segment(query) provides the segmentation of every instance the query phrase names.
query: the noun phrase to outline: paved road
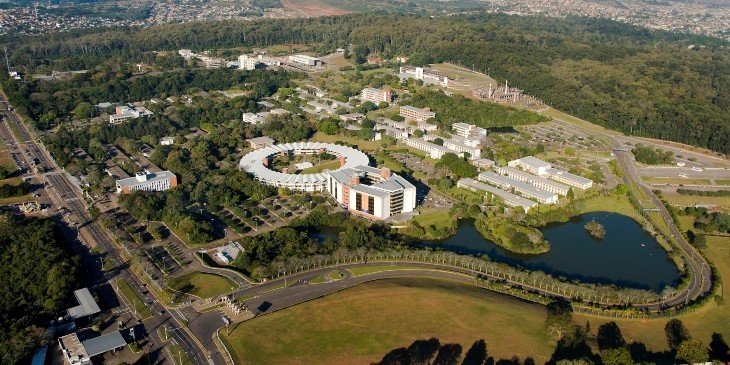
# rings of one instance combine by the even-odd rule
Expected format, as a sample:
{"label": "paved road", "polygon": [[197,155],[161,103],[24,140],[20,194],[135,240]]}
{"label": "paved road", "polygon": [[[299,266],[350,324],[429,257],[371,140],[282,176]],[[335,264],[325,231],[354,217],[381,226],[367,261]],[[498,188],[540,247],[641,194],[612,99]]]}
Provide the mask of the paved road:
{"label": "paved road", "polygon": [[[91,219],[83,200],[82,193],[78,187],[70,182],[69,176],[59,168],[41,143],[37,142],[25,126],[14,112],[8,111],[4,122],[14,126],[19,136],[11,135],[16,144],[25,146],[32,156],[40,161],[39,165],[44,167],[46,172],[40,175],[39,179],[45,179],[49,185],[47,191],[57,207],[67,206],[72,215],[68,218],[78,222],[76,229],[82,242],[91,246],[97,246],[103,251],[107,253],[106,259],[111,260],[119,265],[118,269],[114,274],[104,273],[100,269],[95,273],[97,279],[96,284],[105,299],[110,303],[117,303],[126,307],[123,300],[112,298],[110,292],[104,289],[112,286],[110,279],[124,278],[130,285],[140,298],[144,298],[147,291],[129,267],[128,263],[124,260],[101,227]],[[143,323],[154,344],[148,351],[164,357],[162,349],[163,343],[157,334],[155,329],[162,325],[167,325],[172,336],[188,355],[194,365],[223,364],[223,358],[218,354],[208,354],[199,347],[195,340],[181,325],[180,319],[162,307],[157,300],[152,300],[155,315]],[[0,105],[7,105],[6,97],[0,93]],[[121,294],[115,297],[122,298]]]}
{"label": "paved road", "polygon": [[[651,204],[651,208],[657,208],[662,218],[670,229],[670,233],[678,244],[690,272],[690,281],[684,290],[665,302],[665,305],[672,306],[684,303],[710,291],[712,286],[711,279],[711,272],[705,260],[684,238],[679,230],[674,223],[669,213],[666,208],[657,196],[647,187],[643,183],[636,169],[634,160],[631,153],[624,149],[615,149],[614,153],[624,173],[624,182],[630,187],[632,182],[650,199]],[[618,140],[614,140],[618,147]]]}

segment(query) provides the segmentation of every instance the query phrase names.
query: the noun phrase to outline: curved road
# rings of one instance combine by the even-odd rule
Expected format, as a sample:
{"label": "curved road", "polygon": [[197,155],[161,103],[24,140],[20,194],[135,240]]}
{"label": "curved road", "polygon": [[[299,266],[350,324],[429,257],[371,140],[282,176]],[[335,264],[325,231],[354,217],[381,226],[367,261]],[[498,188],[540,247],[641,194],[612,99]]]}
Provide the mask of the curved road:
{"label": "curved road", "polygon": [[[709,292],[712,288],[712,278],[709,266],[703,256],[697,252],[695,248],[685,240],[682,234],[675,224],[670,214],[659,198],[655,195],[651,189],[644,185],[638,173],[631,153],[625,148],[621,148],[617,140],[611,139],[617,147],[613,151],[624,172],[624,183],[628,186],[636,185],[650,199],[652,204],[656,207],[669,229],[672,236],[677,243],[689,268],[690,274],[690,280],[686,288],[671,298],[665,301],[665,305],[669,306],[673,306],[686,303],[690,300],[694,299]],[[630,193],[634,194],[633,188]],[[640,200],[635,196],[637,201]]]}

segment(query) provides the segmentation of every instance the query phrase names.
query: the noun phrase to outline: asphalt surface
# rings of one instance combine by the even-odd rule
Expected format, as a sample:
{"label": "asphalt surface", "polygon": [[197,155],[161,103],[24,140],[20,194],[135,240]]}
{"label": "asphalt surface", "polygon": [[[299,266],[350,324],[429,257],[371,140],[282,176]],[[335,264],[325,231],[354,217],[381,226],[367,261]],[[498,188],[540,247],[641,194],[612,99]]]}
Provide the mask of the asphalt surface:
{"label": "asphalt surface", "polygon": [[[115,295],[109,291],[112,281],[121,278],[125,279],[141,299],[154,295],[147,290],[130,268],[128,264],[121,256],[102,227],[91,219],[83,200],[80,189],[72,183],[66,173],[60,169],[42,144],[35,139],[14,112],[7,110],[2,124],[8,123],[0,129],[0,135],[4,138],[12,138],[6,142],[26,149],[31,155],[22,154],[24,158],[37,158],[44,169],[45,173],[35,174],[33,178],[46,183],[47,194],[54,203],[50,211],[55,214],[60,207],[66,207],[70,214],[66,218],[84,245],[97,246],[106,254],[106,260],[111,260],[119,265],[115,273],[103,273],[100,266],[94,277],[98,279],[95,284],[105,301],[123,307],[125,311],[130,311],[120,294]],[[223,364],[225,360],[216,352],[203,351],[191,334],[181,324],[181,319],[162,306],[158,300],[150,298],[153,303],[151,307],[154,315],[142,323],[153,345],[146,351],[156,354],[157,358],[165,357],[165,352],[161,350],[164,344],[159,337],[156,330],[161,325],[167,326],[169,334],[184,350],[194,365]],[[0,94],[0,105],[7,107],[7,101],[4,95]],[[14,126],[18,136],[10,132],[10,125]],[[112,306],[111,310],[119,310]]]}

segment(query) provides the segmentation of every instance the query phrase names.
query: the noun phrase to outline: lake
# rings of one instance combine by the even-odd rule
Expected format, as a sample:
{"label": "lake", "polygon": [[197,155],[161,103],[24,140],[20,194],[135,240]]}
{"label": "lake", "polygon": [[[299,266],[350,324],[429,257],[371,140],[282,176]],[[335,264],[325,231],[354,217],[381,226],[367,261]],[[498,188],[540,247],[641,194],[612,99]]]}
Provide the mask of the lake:
{"label": "lake", "polygon": [[[487,254],[493,261],[502,262],[532,270],[540,270],[555,276],[561,276],[586,282],[615,284],[619,286],[653,290],[659,292],[667,285],[674,286],[679,282],[679,270],[659,243],[635,221],[631,218],[620,214],[608,212],[592,212],[575,217],[568,222],[550,224],[542,229],[546,239],[550,241],[551,249],[547,253],[535,255],[515,254],[501,248],[481,235],[474,226],[474,220],[462,220],[456,234],[444,240],[427,243],[427,246],[438,247],[454,252],[477,255]],[[592,219],[605,226],[606,236],[601,240],[595,239],[585,230],[584,225]]]}

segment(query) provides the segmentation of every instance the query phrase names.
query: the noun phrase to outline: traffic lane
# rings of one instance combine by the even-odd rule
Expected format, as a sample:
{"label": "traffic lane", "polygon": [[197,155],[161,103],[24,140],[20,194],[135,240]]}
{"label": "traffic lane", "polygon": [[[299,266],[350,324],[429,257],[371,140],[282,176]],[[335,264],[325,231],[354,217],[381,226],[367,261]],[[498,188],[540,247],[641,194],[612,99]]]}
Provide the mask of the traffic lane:
{"label": "traffic lane", "polygon": [[688,179],[730,179],[730,171],[725,169],[709,169],[705,168],[700,171],[693,170],[688,167],[645,167],[637,169],[640,175],[644,176],[664,178],[685,178],[684,175]]}

